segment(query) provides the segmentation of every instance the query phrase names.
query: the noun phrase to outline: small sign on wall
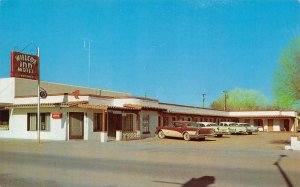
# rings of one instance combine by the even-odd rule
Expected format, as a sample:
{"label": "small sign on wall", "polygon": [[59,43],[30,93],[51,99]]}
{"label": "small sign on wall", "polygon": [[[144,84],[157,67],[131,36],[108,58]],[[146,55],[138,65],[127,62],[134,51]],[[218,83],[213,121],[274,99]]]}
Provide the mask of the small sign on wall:
{"label": "small sign on wall", "polygon": [[61,119],[62,117],[62,113],[52,113],[52,118],[55,119]]}

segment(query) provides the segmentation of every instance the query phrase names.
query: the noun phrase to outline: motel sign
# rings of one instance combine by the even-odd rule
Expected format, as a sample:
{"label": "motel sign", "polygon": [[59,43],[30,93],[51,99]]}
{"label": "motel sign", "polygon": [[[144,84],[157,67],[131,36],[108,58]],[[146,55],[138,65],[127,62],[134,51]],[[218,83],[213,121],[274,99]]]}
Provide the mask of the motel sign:
{"label": "motel sign", "polygon": [[39,65],[39,57],[36,55],[26,54],[14,51],[12,51],[11,54],[11,69],[10,76],[13,77],[23,78],[37,80],[39,79],[39,69],[38,71]]}

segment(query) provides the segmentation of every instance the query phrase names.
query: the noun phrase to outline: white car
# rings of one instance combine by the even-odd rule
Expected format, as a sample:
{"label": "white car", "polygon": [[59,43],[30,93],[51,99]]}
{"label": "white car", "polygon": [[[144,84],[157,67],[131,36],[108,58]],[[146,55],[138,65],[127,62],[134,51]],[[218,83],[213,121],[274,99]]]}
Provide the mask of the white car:
{"label": "white car", "polygon": [[247,132],[246,127],[238,125],[236,122],[221,122],[220,121],[219,126],[227,127],[227,130],[228,134],[247,134]]}
{"label": "white car", "polygon": [[255,133],[259,131],[257,126],[251,125],[248,123],[236,123],[240,126],[242,126],[246,127],[246,130],[248,134],[250,134]]}
{"label": "white car", "polygon": [[224,133],[225,134],[228,134],[228,130],[227,127],[219,126],[215,123],[211,122],[195,122],[199,125],[201,126],[199,127],[206,128],[213,128],[214,130],[214,135],[218,137],[222,137]]}

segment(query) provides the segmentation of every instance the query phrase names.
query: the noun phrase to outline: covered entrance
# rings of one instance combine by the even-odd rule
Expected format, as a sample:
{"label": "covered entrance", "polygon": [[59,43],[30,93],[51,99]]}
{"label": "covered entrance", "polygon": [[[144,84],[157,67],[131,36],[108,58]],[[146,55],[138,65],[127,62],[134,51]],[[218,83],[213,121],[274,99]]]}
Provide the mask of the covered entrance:
{"label": "covered entrance", "polygon": [[114,137],[115,139],[116,135],[116,131],[118,130],[122,130],[122,114],[109,113],[108,116],[109,125],[108,126],[108,137]]}
{"label": "covered entrance", "polygon": [[284,130],[286,131],[290,131],[289,120],[290,119],[284,119]]}
{"label": "covered entrance", "polygon": [[82,112],[70,112],[69,115],[69,139],[83,139],[84,129],[84,113]]}

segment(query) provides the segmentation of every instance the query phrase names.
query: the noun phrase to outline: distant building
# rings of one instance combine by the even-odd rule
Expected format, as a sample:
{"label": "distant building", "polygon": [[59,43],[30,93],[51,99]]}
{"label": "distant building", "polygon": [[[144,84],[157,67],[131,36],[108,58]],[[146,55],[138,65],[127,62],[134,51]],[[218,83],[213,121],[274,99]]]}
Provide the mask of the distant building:
{"label": "distant building", "polygon": [[[246,122],[258,126],[261,131],[294,131],[298,125],[297,112],[293,111],[225,111],[159,102],[158,100],[132,96],[132,94],[91,88],[87,88],[69,85],[45,82],[41,82],[41,87],[46,90],[48,94],[47,98],[41,100],[41,139],[58,140],[83,139],[84,140],[98,140],[104,142],[109,138],[115,139],[118,134],[122,134],[122,139],[131,139],[148,137],[155,135],[155,127],[158,125],[162,126],[167,125],[176,120],[201,121],[207,121],[216,122],[227,121]],[[0,80],[0,138],[37,139],[37,81],[18,78],[4,78]]]}

